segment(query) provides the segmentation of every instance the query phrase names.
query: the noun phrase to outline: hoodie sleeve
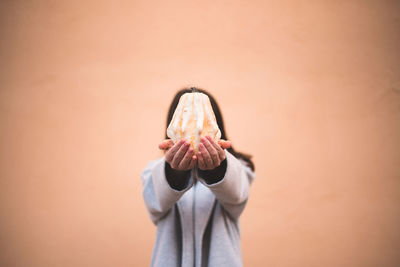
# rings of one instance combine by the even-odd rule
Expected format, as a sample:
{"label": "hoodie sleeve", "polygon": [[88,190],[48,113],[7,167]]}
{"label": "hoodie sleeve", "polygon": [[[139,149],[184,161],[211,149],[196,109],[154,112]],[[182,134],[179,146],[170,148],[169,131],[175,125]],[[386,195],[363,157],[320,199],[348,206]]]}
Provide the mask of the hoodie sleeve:
{"label": "hoodie sleeve", "polygon": [[181,197],[184,193],[192,187],[193,183],[193,175],[190,175],[188,183],[181,190],[173,189],[167,179],[165,172],[165,159],[164,157],[158,160],[150,162],[143,171],[141,175],[143,187],[142,193],[146,207],[149,213],[151,220],[155,224],[167,214],[171,208]]}
{"label": "hoodie sleeve", "polygon": [[198,172],[198,177],[201,182],[210,189],[227,212],[233,219],[238,219],[246,204],[248,199],[250,186],[255,177],[255,173],[242,161],[233,156],[233,155],[225,149],[226,159],[226,170],[224,176],[215,183],[207,183],[210,179],[209,177],[205,178],[200,175],[202,174]]}

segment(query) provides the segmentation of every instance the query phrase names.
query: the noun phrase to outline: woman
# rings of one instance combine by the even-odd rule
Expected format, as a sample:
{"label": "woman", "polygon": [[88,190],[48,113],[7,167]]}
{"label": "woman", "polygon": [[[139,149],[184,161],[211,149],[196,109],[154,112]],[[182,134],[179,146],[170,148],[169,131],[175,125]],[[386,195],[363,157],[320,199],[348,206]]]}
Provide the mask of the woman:
{"label": "woman", "polygon": [[[144,200],[151,219],[157,227],[157,235],[152,257],[151,266],[160,266],[164,267],[175,266],[205,266],[228,267],[242,266],[242,261],[240,240],[239,217],[245,207],[249,194],[249,188],[255,176],[254,167],[249,155],[237,152],[232,147],[226,136],[221,112],[214,98],[207,91],[196,89],[209,97],[221,134],[221,140],[217,143],[210,137],[202,138],[199,148],[199,152],[195,155],[188,142],[180,139],[176,144],[166,138],[158,147],[165,151],[165,156],[157,160],[151,161],[142,173],[143,191]],[[175,96],[170,106],[167,119],[168,127],[181,96],[185,93],[193,91],[190,89],[182,89]]]}

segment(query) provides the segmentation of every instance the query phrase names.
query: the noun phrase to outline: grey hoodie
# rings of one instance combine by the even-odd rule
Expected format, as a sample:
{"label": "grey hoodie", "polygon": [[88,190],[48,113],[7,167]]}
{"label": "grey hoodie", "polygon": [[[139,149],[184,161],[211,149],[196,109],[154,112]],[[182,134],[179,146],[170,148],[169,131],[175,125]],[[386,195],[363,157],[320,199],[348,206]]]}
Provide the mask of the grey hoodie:
{"label": "grey hoodie", "polygon": [[151,263],[152,267],[199,267],[203,266],[218,267],[229,267],[242,266],[242,259],[240,239],[239,217],[246,205],[249,195],[249,188],[256,174],[247,166],[245,161],[236,158],[225,149],[227,167],[224,177],[219,181],[209,185],[203,177],[199,177],[199,172],[194,169],[191,171],[188,185],[180,191],[172,188],[168,182],[165,173],[165,157],[149,162],[142,173],[143,195],[146,207],[152,221],[157,227],[157,233]]}

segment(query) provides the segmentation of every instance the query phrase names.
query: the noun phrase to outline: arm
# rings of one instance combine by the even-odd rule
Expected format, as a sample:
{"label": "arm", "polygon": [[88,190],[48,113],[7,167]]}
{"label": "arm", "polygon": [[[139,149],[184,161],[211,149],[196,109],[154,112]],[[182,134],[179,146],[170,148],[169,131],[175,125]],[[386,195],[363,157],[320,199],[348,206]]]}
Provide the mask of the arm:
{"label": "arm", "polygon": [[193,155],[193,149],[189,148],[189,143],[181,140],[175,144],[170,143],[170,147],[164,157],[156,161],[151,161],[142,173],[143,191],[143,195],[147,209],[154,224],[155,224],[166,215],[171,208],[180,198],[193,184],[193,179],[191,174],[191,170],[195,163],[195,158]]}
{"label": "arm", "polygon": [[233,219],[238,219],[246,204],[249,196],[249,188],[255,176],[254,172],[247,166],[226,150],[224,150],[226,158],[226,170],[221,180],[217,176],[214,183],[209,183],[211,177],[205,177],[204,171],[199,170],[198,175],[199,180],[212,191],[218,200],[224,208]]}
{"label": "arm", "polygon": [[143,192],[142,192],[146,207],[150,215],[151,220],[155,224],[166,215],[171,208],[180,198],[193,184],[193,179],[191,175],[186,177],[187,181],[186,185],[180,190],[174,189],[170,184],[166,175],[166,162],[164,157],[158,160],[150,162],[142,173]]}

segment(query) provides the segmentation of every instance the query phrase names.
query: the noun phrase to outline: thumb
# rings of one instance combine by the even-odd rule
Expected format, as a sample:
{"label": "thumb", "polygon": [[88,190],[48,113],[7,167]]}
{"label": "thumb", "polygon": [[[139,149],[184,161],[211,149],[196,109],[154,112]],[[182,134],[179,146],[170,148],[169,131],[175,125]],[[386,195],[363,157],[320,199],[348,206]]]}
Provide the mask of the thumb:
{"label": "thumb", "polygon": [[227,149],[231,147],[231,142],[226,140],[222,140],[222,139],[218,141],[218,143],[223,149]]}
{"label": "thumb", "polygon": [[166,139],[162,141],[158,146],[160,150],[167,150],[173,146],[174,144],[173,140],[169,139]]}

